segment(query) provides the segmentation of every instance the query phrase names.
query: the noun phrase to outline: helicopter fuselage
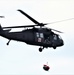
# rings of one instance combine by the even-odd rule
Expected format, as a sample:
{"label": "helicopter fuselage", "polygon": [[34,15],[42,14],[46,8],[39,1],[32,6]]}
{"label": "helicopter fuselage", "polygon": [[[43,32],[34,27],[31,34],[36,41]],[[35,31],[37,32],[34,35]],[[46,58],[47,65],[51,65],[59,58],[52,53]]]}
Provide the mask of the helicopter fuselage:
{"label": "helicopter fuselage", "polygon": [[62,39],[60,38],[58,34],[56,34],[50,30],[46,28],[40,29],[42,28],[34,28],[30,29],[27,29],[22,31],[16,32],[8,32],[10,31],[7,32],[3,30],[2,33],[3,34],[0,34],[2,36],[10,40],[14,40],[24,42],[31,45],[42,46],[44,48],[53,47],[55,50],[56,47],[63,46],[63,44],[64,44]]}

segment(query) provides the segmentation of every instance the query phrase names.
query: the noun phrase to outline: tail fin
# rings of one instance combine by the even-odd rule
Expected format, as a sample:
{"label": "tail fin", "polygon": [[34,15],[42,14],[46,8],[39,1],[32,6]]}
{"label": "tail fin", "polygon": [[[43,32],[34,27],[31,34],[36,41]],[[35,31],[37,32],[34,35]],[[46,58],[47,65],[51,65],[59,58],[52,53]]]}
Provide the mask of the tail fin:
{"label": "tail fin", "polygon": [[2,28],[0,24],[0,32],[4,30]]}
{"label": "tail fin", "polygon": [[1,37],[4,33],[3,29],[0,24],[0,35]]}
{"label": "tail fin", "polygon": [[8,32],[12,29],[9,29],[3,30],[2,26],[0,24],[0,33],[6,31],[4,32]]}

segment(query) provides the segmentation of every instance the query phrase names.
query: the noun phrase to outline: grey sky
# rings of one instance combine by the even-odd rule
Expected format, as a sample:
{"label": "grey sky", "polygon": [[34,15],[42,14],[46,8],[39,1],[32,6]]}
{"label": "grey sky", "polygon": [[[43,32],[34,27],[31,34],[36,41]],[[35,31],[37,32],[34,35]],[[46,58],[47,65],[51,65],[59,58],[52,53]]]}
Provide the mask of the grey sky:
{"label": "grey sky", "polygon": [[[9,46],[8,46],[5,44],[9,41],[8,40],[2,37],[0,37],[0,74],[27,74],[34,75],[39,74],[43,75],[62,74],[74,74],[74,32],[74,20],[69,20],[67,21],[51,24],[45,27],[48,27],[53,28],[65,32],[62,34],[60,34],[62,37],[64,41],[65,45],[62,47],[60,47],[55,50],[51,48],[45,49],[44,50],[42,53],[39,53],[38,48],[40,47],[28,45],[24,43],[21,42],[11,41]],[[15,26],[22,25],[35,24],[28,19],[16,10],[19,9],[21,9],[30,15],[38,21],[41,22],[45,23],[49,23],[66,19],[73,18],[74,18],[74,0],[0,0],[0,15],[6,16],[5,17],[4,19],[0,19],[1,26]],[[43,66],[47,61],[50,66],[50,68],[51,68],[49,72],[45,72],[42,68]],[[16,31],[16,29],[11,30],[14,31]],[[18,29],[17,30],[18,32]]]}

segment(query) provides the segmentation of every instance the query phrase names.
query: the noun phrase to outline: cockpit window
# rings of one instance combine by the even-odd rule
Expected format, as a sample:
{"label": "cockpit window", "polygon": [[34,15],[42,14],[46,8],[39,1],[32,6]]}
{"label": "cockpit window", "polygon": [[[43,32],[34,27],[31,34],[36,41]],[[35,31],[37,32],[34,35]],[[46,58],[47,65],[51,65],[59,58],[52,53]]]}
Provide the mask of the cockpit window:
{"label": "cockpit window", "polygon": [[62,39],[60,35],[58,36],[60,40],[61,39]]}
{"label": "cockpit window", "polygon": [[53,39],[54,37],[54,40],[57,40],[57,35],[54,35]]}

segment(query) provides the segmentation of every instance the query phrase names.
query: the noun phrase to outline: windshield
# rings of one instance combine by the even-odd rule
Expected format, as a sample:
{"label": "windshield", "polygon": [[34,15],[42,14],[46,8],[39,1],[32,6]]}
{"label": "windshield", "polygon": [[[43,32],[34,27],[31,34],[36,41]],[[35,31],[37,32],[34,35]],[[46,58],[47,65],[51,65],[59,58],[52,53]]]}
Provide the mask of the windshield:
{"label": "windshield", "polygon": [[62,39],[60,35],[53,35],[54,40],[55,40],[59,39],[57,38]]}
{"label": "windshield", "polygon": [[57,36],[59,37],[57,38],[62,39],[60,35]]}
{"label": "windshield", "polygon": [[53,39],[56,40],[57,40],[57,35],[54,35]]}

